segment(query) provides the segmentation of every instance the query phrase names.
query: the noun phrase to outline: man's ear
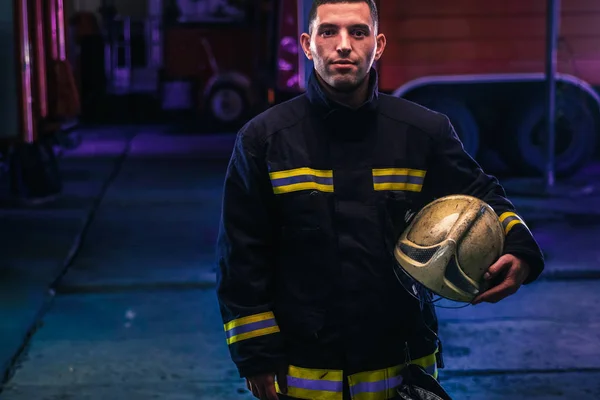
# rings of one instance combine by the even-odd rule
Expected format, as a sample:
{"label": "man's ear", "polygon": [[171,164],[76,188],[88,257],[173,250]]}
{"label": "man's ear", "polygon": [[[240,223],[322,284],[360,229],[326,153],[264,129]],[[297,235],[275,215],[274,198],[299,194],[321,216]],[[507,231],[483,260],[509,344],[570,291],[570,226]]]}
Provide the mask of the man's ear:
{"label": "man's ear", "polygon": [[309,34],[305,33],[303,33],[300,37],[300,43],[303,51],[305,55],[309,60],[313,60],[312,54],[310,48],[310,41],[311,39]]}
{"label": "man's ear", "polygon": [[375,56],[375,61],[378,61],[381,57],[385,49],[386,45],[386,39],[385,35],[381,34],[378,34],[376,38],[376,42],[377,46]]}

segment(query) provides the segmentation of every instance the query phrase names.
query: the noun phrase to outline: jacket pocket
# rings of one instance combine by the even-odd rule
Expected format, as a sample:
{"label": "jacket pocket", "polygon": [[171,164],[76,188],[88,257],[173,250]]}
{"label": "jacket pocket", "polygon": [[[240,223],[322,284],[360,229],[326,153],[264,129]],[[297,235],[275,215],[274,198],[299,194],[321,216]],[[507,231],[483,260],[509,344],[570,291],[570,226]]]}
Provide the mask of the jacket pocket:
{"label": "jacket pocket", "polygon": [[327,212],[328,208],[328,195],[316,190],[304,191],[288,193],[278,195],[276,200],[278,216],[278,222],[283,230],[288,230],[289,233],[295,230],[300,232],[304,230],[307,234],[312,230],[316,230],[323,226],[329,217]]}

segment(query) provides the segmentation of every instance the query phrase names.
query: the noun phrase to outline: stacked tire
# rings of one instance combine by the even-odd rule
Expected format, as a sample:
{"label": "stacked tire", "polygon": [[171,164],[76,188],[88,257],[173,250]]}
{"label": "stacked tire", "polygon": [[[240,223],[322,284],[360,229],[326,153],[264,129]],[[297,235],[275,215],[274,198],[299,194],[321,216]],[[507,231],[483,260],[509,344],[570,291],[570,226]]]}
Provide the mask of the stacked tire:
{"label": "stacked tire", "polygon": [[[544,95],[534,95],[516,104],[508,117],[500,151],[506,163],[510,165],[517,175],[529,175],[542,176],[546,168],[547,158],[547,145],[546,100]],[[586,98],[573,91],[568,91],[558,95],[556,101],[554,169],[556,176],[563,177],[570,177],[590,162],[595,155],[597,138],[597,124],[593,113]]]}
{"label": "stacked tire", "polygon": [[[492,173],[500,172],[515,176],[543,176],[546,169],[547,157],[546,96],[540,92],[525,97],[508,108],[507,115],[499,118],[502,127],[499,133],[501,137],[496,141],[498,148],[492,149],[480,144],[480,129],[476,119],[465,101],[447,95],[437,96],[423,96],[411,99],[417,103],[448,116],[464,146],[465,150],[474,158],[479,157],[478,161],[485,166],[492,166]],[[556,176],[565,178],[575,174],[592,161],[597,152],[598,120],[598,104],[585,93],[576,88],[566,87],[558,91],[556,102],[554,169]]]}

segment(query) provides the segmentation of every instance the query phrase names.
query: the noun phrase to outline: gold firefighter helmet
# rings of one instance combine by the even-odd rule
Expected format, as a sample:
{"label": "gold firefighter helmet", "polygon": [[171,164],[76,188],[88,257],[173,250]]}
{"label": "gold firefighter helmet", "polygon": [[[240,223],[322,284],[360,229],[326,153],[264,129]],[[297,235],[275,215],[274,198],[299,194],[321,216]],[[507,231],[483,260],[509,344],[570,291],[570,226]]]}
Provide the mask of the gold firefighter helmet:
{"label": "gold firefighter helmet", "polygon": [[502,255],[504,244],[504,231],[496,213],[488,204],[472,196],[460,195],[451,195],[433,201],[420,210],[405,230],[395,246],[394,253],[399,266],[409,277],[440,297],[459,302],[470,302],[479,294],[489,288],[483,276],[487,269]]}

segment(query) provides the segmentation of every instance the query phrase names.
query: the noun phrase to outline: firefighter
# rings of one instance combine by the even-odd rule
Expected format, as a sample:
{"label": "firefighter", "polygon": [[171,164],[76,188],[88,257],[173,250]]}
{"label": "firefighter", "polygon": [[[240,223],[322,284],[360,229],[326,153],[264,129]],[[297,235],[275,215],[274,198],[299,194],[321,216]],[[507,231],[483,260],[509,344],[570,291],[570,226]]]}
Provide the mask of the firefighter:
{"label": "firefighter", "polygon": [[394,244],[407,225],[407,217],[435,199],[450,194],[466,194],[488,202],[503,223],[505,234],[504,254],[488,270],[490,276],[504,279],[472,302],[498,302],[538,277],[545,264],[537,242],[495,178],[486,174],[465,151],[447,117],[410,102],[378,92],[378,75],[372,64],[382,56],[387,41],[378,30],[377,8],[372,0],[316,0],[309,16],[309,31],[300,37],[303,52],[315,64],[305,94],[273,107],[251,120],[239,131],[225,177],[217,250],[218,271],[217,293],[230,355],[254,396],[261,399],[393,399],[403,366],[409,363],[419,365],[435,377],[442,364],[435,311],[430,304],[424,305],[401,288],[394,274]]}

